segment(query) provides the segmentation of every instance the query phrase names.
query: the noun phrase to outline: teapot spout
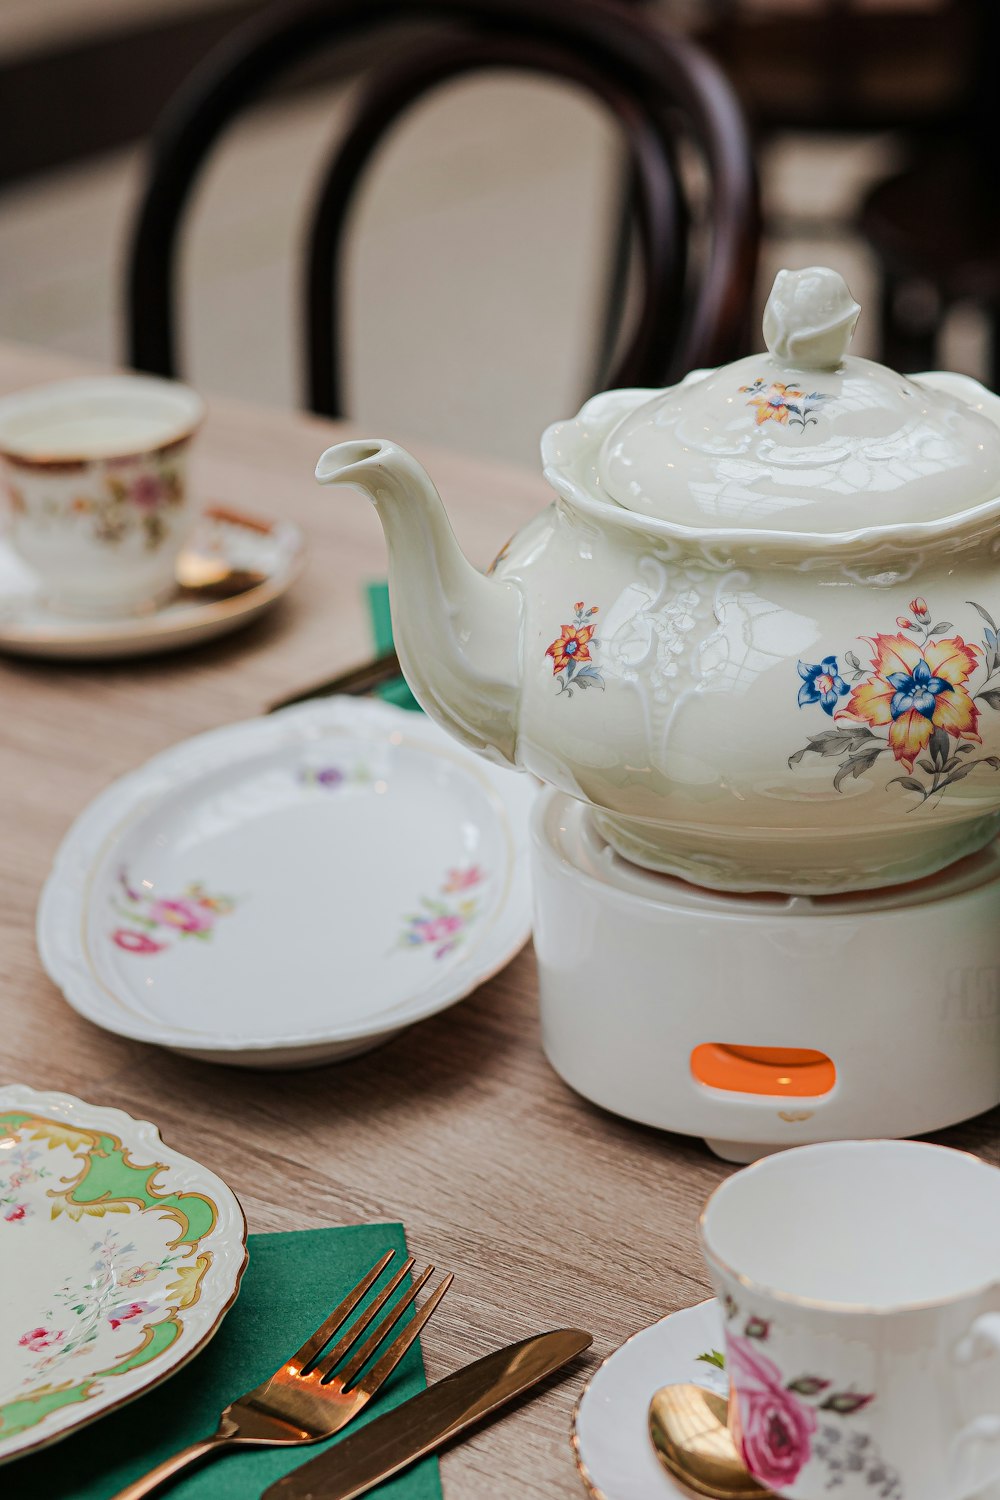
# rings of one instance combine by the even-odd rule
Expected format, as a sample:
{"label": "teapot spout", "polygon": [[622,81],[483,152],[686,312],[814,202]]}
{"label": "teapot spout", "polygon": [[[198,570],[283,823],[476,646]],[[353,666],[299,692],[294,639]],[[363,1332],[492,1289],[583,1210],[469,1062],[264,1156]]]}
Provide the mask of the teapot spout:
{"label": "teapot spout", "polygon": [[389,555],[389,592],[395,644],[407,681],[424,710],[459,740],[494,761],[515,764],[517,699],[519,695],[521,596],[515,584],[484,576],[470,564],[460,550],[437,491],[423,468],[404,449],[386,440],[344,442],[325,451],[315,472],[320,483],[353,486],[366,494],[376,508],[386,536]]}

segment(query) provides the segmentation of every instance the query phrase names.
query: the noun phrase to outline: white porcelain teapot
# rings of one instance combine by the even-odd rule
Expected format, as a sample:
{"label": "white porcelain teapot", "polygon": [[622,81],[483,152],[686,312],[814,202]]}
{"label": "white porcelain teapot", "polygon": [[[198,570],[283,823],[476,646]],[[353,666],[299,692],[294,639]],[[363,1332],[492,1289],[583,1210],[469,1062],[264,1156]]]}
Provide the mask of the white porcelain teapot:
{"label": "white porcelain teapot", "polygon": [[860,309],[835,271],[780,271],[763,318],[768,352],[690,377],[665,391],[621,390],[596,396],[575,419],[550,426],[541,441],[545,473],[558,498],[506,545],[486,577],[462,557],[431,480],[409,454],[388,441],[348,442],[327,450],[316,469],[321,482],[355,485],[372,498],[386,531],[395,638],[407,678],[424,709],[460,739],[493,759],[508,760],[591,805],[600,831],[618,853],[641,865],[718,889],[832,893],[920,878],[985,844],[1000,828],[1000,400],[970,378],[938,372],[909,378],[845,353]]}

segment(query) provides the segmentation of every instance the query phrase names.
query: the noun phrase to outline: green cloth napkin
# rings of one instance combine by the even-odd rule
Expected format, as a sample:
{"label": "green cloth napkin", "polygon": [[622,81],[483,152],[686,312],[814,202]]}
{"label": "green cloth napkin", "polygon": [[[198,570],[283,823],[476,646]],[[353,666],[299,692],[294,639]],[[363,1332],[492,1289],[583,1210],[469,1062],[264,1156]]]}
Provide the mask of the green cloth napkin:
{"label": "green cloth napkin", "polygon": [[[368,604],[375,650],[380,654],[391,649],[394,644],[387,582],[375,581],[367,585]],[[419,705],[413,696],[405,679],[399,678],[380,687],[377,691],[381,698],[402,708],[419,711]]]}
{"label": "green cloth napkin", "polygon": [[[4,1471],[3,1494],[50,1500],[105,1500],[181,1447],[214,1431],[219,1413],[232,1400],[264,1379],[309,1336],[325,1317],[388,1248],[405,1255],[405,1232],[398,1223],[249,1236],[249,1261],[237,1300],[207,1348],[159,1387],[38,1454],[15,1461]],[[217,1458],[164,1492],[174,1500],[256,1500],[266,1486],[326,1448],[330,1443],[290,1449],[233,1451]],[[368,1410],[345,1428],[347,1434],[425,1387],[419,1343],[412,1348]],[[436,1459],[428,1458],[377,1490],[379,1500],[442,1500]]]}

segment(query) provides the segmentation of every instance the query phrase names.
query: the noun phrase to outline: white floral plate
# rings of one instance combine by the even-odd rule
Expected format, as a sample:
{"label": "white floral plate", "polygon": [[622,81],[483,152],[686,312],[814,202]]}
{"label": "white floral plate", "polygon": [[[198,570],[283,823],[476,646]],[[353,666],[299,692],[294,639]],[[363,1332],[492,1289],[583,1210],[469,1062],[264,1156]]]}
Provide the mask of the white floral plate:
{"label": "white floral plate", "polygon": [[528,815],[535,788],[530,778],[491,765],[458,745],[425,717],[374,701],[340,697],[242,723],[182,743],[106,789],[74,825],[59,851],[39,906],[38,941],[43,964],[73,1006],[99,1026],[191,1055],[256,1067],[313,1064],[367,1050],[409,1024],[459,1000],[510,960],[529,936]]}
{"label": "white floral plate", "polygon": [[[722,1318],[715,1298],[669,1315],[630,1338],[599,1367],[581,1395],[573,1417],[572,1443],[580,1476],[592,1500],[691,1500],[692,1492],[671,1477],[658,1460],[648,1433],[648,1407],[653,1394],[663,1385],[689,1382],[728,1395],[728,1380],[723,1370],[699,1357],[724,1349]],[[999,1482],[969,1500],[1000,1500]]]}
{"label": "white floral plate", "polygon": [[0,1462],[54,1441],[153,1386],[196,1354],[217,1330],[235,1298],[246,1261],[246,1223],[232,1191],[210,1171],[163,1144],[155,1127],[115,1109],[94,1107],[68,1095],[0,1085],[0,1283],[8,1293],[0,1302]]}
{"label": "white floral plate", "polygon": [[151,654],[188,646],[225,634],[251,621],[284,594],[301,572],[305,559],[304,535],[293,523],[252,517],[219,506],[204,511],[178,563],[178,578],[197,584],[222,571],[245,573],[255,582],[228,598],[199,597],[182,592],[149,613],[112,619],[92,619],[57,612],[40,597],[37,576],[19,559],[8,544],[0,538],[0,652],[60,660],[92,660]]}

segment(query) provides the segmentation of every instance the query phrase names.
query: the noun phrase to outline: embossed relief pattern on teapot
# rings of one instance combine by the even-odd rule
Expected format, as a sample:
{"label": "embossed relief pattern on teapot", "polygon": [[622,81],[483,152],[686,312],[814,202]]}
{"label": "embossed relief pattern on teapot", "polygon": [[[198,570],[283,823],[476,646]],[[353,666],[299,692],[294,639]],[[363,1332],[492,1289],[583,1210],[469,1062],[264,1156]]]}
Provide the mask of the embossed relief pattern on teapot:
{"label": "embossed relief pattern on teapot", "polygon": [[1000,569],[1000,401],[968,378],[938,373],[908,379],[845,353],[858,308],[835,272],[814,269],[779,276],[765,317],[769,351],[716,372],[697,372],[668,391],[609,391],[544,433],[542,462],[557,499],[506,545],[487,577],[462,558],[430,479],[412,458],[390,442],[348,443],[326,453],[317,472],[324,481],[357,485],[372,497],[386,530],[396,643],[409,681],[422,705],[456,736],[496,760],[505,759],[592,805],[596,826],[619,854],[647,867],[721,889],[831,893],[921,878],[984,844],[1000,830]]}

